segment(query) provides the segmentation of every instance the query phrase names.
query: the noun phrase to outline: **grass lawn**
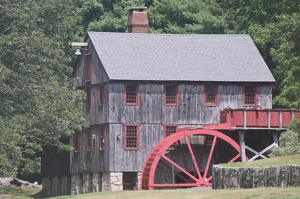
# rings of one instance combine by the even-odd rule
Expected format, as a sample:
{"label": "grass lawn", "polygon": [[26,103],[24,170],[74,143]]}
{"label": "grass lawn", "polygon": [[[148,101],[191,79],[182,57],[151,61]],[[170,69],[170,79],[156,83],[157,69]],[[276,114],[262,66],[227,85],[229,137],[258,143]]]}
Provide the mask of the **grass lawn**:
{"label": "grass lawn", "polygon": [[[300,198],[300,187],[282,188],[274,187],[272,188],[243,189],[214,190],[205,188],[206,189],[177,189],[146,191],[130,191],[108,192],[102,192],[86,194],[64,196],[56,197],[52,197],[52,199],[65,199],[69,198],[76,199],[96,199],[100,198],[111,199],[176,199],[220,199],[218,198],[227,199],[241,199],[243,198],[248,199],[253,198],[257,199],[270,198],[278,199],[289,198]],[[34,195],[40,191],[39,189],[31,189],[31,191],[27,190],[10,188],[12,189],[6,189],[4,196],[3,193],[4,189],[0,187],[0,198],[2,199],[5,195],[8,199],[8,196],[13,196],[10,198],[41,198],[40,196]]]}

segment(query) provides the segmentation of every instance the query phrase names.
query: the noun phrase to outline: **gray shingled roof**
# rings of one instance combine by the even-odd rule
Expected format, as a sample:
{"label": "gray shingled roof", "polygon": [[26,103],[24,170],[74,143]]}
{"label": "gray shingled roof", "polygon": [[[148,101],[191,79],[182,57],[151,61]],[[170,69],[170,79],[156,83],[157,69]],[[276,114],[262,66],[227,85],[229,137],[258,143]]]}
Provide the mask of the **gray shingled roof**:
{"label": "gray shingled roof", "polygon": [[211,81],[234,82],[273,82],[275,81],[272,75],[252,40],[249,35],[220,35],[212,34],[208,35],[198,34],[151,34],[121,33],[87,32],[108,75],[111,80],[132,80],[177,81]]}

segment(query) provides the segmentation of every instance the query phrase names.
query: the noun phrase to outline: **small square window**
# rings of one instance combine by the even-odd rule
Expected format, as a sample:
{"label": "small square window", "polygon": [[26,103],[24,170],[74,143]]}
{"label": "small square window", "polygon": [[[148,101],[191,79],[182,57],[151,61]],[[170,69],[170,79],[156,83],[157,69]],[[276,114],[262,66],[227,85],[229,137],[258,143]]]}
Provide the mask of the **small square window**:
{"label": "small square window", "polygon": [[124,104],[127,105],[139,105],[139,86],[135,84],[126,84],[124,89],[125,89],[124,96],[125,94],[124,99],[125,97],[124,102],[125,100]]}
{"label": "small square window", "polygon": [[103,106],[104,104],[104,85],[102,84],[100,84],[98,90],[99,88],[98,93],[98,104],[99,106]]}
{"label": "small square window", "polygon": [[204,88],[204,102],[205,106],[217,106],[218,104],[218,86],[214,85],[205,85]]}
{"label": "small square window", "polygon": [[[164,137],[170,136],[170,135],[174,134],[177,130],[177,125],[164,125]],[[176,142],[171,145],[170,146],[168,149],[169,150],[174,150],[178,144],[178,142]]]}
{"label": "small square window", "polygon": [[247,106],[256,106],[257,104],[257,90],[256,86],[244,86],[244,105]]}
{"label": "small square window", "polygon": [[74,152],[79,152],[80,148],[80,136],[79,132],[75,132],[75,134],[73,136],[73,144]]}
{"label": "small square window", "polygon": [[178,86],[176,85],[165,85],[164,88],[164,104],[167,105],[178,105]]}
{"label": "small square window", "polygon": [[104,126],[100,126],[99,135],[99,141],[100,145],[99,143],[100,149],[100,150],[104,150],[105,146],[105,137]]}
{"label": "small square window", "polygon": [[92,143],[93,141],[92,130],[93,129],[90,128],[86,129],[86,147],[87,151],[92,151],[93,146]]}
{"label": "small square window", "polygon": [[137,125],[125,125],[124,140],[124,148],[128,150],[138,150],[139,148],[139,126]]}

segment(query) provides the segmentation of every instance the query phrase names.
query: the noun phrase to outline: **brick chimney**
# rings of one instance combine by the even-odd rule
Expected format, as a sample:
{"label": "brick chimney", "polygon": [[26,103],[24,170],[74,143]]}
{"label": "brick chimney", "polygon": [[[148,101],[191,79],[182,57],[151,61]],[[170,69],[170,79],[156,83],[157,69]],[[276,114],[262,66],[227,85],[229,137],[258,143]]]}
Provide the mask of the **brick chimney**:
{"label": "brick chimney", "polygon": [[131,33],[147,33],[148,31],[148,19],[147,12],[145,7],[134,7],[129,9],[128,24],[128,32]]}

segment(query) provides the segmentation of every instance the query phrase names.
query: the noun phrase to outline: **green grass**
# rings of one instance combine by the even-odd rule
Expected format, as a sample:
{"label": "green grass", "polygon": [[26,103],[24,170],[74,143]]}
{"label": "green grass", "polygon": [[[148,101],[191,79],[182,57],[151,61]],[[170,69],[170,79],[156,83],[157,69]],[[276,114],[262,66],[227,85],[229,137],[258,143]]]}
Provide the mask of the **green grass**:
{"label": "green grass", "polygon": [[247,189],[233,189],[227,190],[197,189],[185,189],[165,190],[143,191],[134,191],[112,192],[104,192],[88,194],[80,195],[59,197],[55,197],[55,199],[65,199],[69,198],[80,199],[94,199],[98,198],[113,199],[166,199],[212,199],[220,199],[218,198],[227,199],[255,198],[273,198],[277,199],[288,198],[300,198],[300,188],[280,188],[276,187],[274,188],[269,188]]}
{"label": "green grass", "polygon": [[[300,187],[282,188],[274,187],[272,188],[243,189],[228,189],[224,190],[200,189],[177,189],[146,191],[129,191],[107,192],[90,193],[88,194],[72,195],[56,197],[52,197],[51,199],[69,199],[67,198],[76,199],[96,199],[100,198],[111,199],[167,199],[217,199],[221,198],[224,199],[243,199],[241,198],[249,199],[253,198],[258,199],[268,199],[300,198]],[[11,198],[20,198],[24,199],[31,198],[42,198],[39,196],[35,195],[37,190],[36,189],[30,193],[21,189],[16,189],[12,188],[6,192],[6,195],[10,195],[14,197]],[[0,189],[0,198],[2,198],[1,196],[3,189]]]}
{"label": "green grass", "polygon": [[246,163],[239,162],[227,164],[222,164],[219,166],[232,167],[261,167],[278,166],[282,165],[291,164],[300,165],[300,154],[295,154],[297,155],[285,156],[281,156],[265,159],[257,160],[249,162],[244,162]]}

